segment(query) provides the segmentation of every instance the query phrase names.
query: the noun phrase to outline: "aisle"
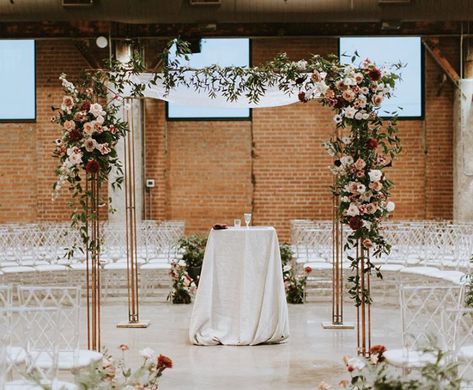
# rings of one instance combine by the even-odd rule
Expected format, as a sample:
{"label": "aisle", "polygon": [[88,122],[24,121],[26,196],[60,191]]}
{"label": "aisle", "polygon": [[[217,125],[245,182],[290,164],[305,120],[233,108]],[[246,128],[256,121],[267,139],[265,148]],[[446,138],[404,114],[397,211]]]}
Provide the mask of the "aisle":
{"label": "aisle", "polygon": [[[125,318],[126,306],[113,304],[103,307],[103,341],[107,348],[119,357],[118,344],[127,343],[131,350],[127,356],[127,363],[139,362],[137,351],[145,347],[149,347],[172,358],[174,362],[174,368],[165,372],[159,390],[188,390],[192,389],[203,390],[237,389],[244,390],[314,389],[322,379],[340,378],[344,373],[342,356],[354,353],[356,340],[354,331],[329,331],[321,329],[320,322],[329,318],[330,305],[326,303],[313,303],[302,305],[289,305],[291,337],[287,344],[267,346],[245,347],[199,347],[191,345],[187,338],[188,325],[191,311],[191,305],[181,305],[159,304],[142,306],[142,318],[152,320],[152,327],[142,330],[132,330],[116,329],[115,324]],[[398,309],[382,307],[374,310],[373,342],[395,347],[400,337],[400,319]],[[346,318],[353,318],[354,312],[353,308],[347,307]]]}

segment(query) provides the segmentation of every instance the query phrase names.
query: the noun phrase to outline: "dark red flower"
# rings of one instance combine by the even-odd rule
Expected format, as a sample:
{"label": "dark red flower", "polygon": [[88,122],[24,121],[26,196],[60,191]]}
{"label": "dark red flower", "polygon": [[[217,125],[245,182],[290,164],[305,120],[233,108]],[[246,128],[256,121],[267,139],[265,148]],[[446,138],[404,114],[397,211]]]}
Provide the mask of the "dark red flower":
{"label": "dark red flower", "polygon": [[298,97],[301,102],[306,103],[308,102],[308,98],[307,100],[306,95],[304,91],[300,91],[302,92],[299,92]]}
{"label": "dark red flower", "polygon": [[349,220],[349,225],[352,230],[358,230],[363,227],[363,222],[360,218],[356,217],[351,217]]}
{"label": "dark red flower", "polygon": [[347,105],[347,101],[341,97],[337,99],[335,104],[334,105],[335,108],[342,108],[346,106]]}
{"label": "dark red flower", "polygon": [[304,269],[304,271],[308,274],[312,272],[312,268],[310,266],[306,266]]}
{"label": "dark red flower", "polygon": [[86,101],[81,105],[80,111],[84,111],[88,112],[90,110],[90,106],[91,106],[90,102]]}
{"label": "dark red flower", "polygon": [[374,67],[375,68],[370,69],[369,74],[370,79],[373,81],[379,81],[381,78],[381,72],[378,68]]}
{"label": "dark red flower", "polygon": [[69,139],[74,142],[81,140],[83,137],[81,131],[77,129],[74,129],[69,132]]}
{"label": "dark red flower", "polygon": [[367,148],[372,150],[376,149],[378,145],[378,140],[377,142],[376,138],[370,138],[367,142]]}
{"label": "dark red flower", "polygon": [[349,366],[348,364],[347,369],[349,372],[353,372],[354,371],[354,367],[350,365]]}
{"label": "dark red flower", "polygon": [[387,350],[385,346],[383,345],[375,345],[371,347],[369,351],[371,355],[376,355],[377,357],[377,361],[380,362],[384,361],[384,359],[385,359],[383,355],[386,350]]}
{"label": "dark red flower", "polygon": [[87,163],[85,168],[87,173],[95,174],[95,173],[99,172],[100,168],[100,164],[95,160],[89,160]]}
{"label": "dark red flower", "polygon": [[171,368],[173,367],[173,363],[171,359],[168,357],[160,354],[158,358],[157,359],[157,368]]}

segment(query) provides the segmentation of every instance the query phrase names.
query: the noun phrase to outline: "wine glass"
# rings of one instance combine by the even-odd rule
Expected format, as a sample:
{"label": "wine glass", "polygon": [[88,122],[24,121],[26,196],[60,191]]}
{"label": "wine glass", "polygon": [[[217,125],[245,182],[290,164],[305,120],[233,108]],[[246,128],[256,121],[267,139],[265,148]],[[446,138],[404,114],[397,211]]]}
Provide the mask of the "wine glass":
{"label": "wine glass", "polygon": [[248,228],[251,221],[252,214],[250,213],[245,213],[244,216],[244,220],[246,224],[247,229]]}

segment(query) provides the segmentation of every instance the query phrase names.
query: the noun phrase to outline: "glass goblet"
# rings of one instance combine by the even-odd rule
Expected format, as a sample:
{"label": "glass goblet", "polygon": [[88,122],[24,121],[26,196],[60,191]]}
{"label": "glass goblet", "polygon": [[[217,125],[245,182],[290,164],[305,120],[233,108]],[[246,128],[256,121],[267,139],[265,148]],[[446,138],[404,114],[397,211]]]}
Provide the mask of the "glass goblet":
{"label": "glass goblet", "polygon": [[245,213],[244,216],[244,220],[246,224],[247,229],[248,228],[251,221],[252,214],[250,213]]}

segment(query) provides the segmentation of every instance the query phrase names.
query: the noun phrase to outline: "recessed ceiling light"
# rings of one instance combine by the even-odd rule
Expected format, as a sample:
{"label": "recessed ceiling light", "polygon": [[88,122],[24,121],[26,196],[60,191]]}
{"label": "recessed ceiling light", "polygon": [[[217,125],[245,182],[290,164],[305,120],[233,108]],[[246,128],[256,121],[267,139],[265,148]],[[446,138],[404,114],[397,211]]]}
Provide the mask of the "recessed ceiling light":
{"label": "recessed ceiling light", "polygon": [[108,39],[104,36],[98,36],[96,40],[96,44],[98,47],[103,49],[104,48],[108,46]]}

